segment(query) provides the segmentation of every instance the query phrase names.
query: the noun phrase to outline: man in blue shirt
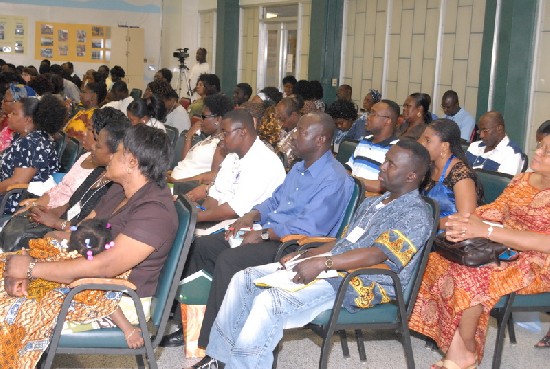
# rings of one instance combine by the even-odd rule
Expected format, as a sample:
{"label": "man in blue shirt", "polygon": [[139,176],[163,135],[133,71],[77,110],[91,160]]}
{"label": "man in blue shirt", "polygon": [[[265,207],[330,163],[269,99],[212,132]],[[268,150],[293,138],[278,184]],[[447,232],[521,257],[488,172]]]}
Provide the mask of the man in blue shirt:
{"label": "man in blue shirt", "polygon": [[[272,368],[273,351],[283,334],[283,329],[304,326],[321,312],[333,307],[337,291],[343,278],[339,275],[311,283],[322,271],[358,269],[382,263],[398,275],[404,290],[408,287],[415,267],[420,262],[423,248],[431,232],[434,221],[429,207],[421,198],[418,189],[429,167],[430,159],[427,150],[414,140],[401,140],[390,149],[381,168],[380,179],[388,191],[383,196],[366,198],[353,217],[346,237],[330,242],[301,254],[295,253],[282,258],[280,262],[285,262],[294,256],[299,258],[308,257],[294,267],[293,283],[308,285],[298,290],[274,287],[266,288],[255,286],[255,280],[278,269],[277,263],[248,268],[236,274],[229,285],[225,298],[214,324],[206,351],[207,356],[192,368]],[[365,275],[354,279],[344,298],[343,307],[351,312],[388,302],[396,296],[391,279],[383,275]]]}
{"label": "man in blue shirt", "polygon": [[475,127],[475,121],[472,115],[464,109],[459,106],[459,101],[458,96],[456,92],[452,90],[448,90],[443,94],[441,106],[444,112],[443,118],[449,119],[455,122],[459,126],[461,133],[461,138],[468,142],[471,142],[472,133]]}
{"label": "man in blue shirt", "polygon": [[253,222],[260,222],[262,230],[250,231],[245,235],[241,247],[231,248],[227,238],[233,235],[233,231],[228,231],[226,235],[218,234],[202,237],[195,241],[185,275],[190,275],[202,269],[214,275],[199,339],[199,347],[206,347],[211,328],[225,294],[228,284],[235,273],[248,267],[265,264],[273,261],[282,237],[293,234],[313,236],[335,236],[341,224],[344,213],[353,192],[353,181],[341,164],[335,160],[330,150],[335,128],[332,118],[324,113],[311,113],[302,117],[298,123],[295,137],[297,154],[304,160],[294,165],[284,181],[271,196],[235,222],[231,229],[237,230],[248,227],[252,228]]}

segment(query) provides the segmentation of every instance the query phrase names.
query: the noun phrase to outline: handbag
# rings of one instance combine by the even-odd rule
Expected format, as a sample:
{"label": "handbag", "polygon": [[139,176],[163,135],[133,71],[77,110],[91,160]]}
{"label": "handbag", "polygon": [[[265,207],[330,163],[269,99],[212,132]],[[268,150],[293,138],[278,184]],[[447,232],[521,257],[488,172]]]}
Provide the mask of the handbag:
{"label": "handbag", "polygon": [[492,241],[486,238],[478,237],[468,239],[458,242],[447,241],[445,231],[436,236],[434,243],[434,247],[435,251],[445,258],[455,263],[467,266],[474,267],[494,262],[500,263],[499,255],[508,248],[500,243]]}
{"label": "handbag", "polygon": [[19,250],[24,247],[28,248],[30,239],[41,238],[47,233],[52,230],[52,228],[42,224],[31,221],[27,216],[28,211],[12,216],[10,220],[5,225],[0,233],[0,248],[5,252],[11,252]]}

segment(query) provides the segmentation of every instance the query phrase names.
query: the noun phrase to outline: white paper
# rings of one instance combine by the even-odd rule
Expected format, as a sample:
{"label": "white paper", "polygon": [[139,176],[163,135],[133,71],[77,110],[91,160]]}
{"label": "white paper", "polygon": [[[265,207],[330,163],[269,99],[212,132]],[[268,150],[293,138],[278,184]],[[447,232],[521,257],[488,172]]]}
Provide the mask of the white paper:
{"label": "white paper", "polygon": [[356,243],[359,239],[365,232],[366,231],[362,228],[360,227],[356,227],[346,236],[346,240],[350,241],[348,242]]}

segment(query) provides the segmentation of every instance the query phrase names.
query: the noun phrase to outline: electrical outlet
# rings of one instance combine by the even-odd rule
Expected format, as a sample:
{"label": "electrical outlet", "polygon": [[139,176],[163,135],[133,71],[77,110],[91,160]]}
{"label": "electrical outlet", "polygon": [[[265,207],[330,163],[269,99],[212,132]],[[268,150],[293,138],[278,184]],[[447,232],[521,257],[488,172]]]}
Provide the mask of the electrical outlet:
{"label": "electrical outlet", "polygon": [[338,79],[334,78],[332,80],[332,86],[335,87],[337,86],[337,80]]}

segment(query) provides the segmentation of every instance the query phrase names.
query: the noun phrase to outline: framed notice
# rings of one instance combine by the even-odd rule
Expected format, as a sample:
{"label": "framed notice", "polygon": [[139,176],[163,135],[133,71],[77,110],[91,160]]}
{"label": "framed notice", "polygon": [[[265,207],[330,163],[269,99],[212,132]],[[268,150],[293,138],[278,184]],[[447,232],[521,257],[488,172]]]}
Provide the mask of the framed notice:
{"label": "framed notice", "polygon": [[74,24],[46,22],[36,22],[36,28],[35,57],[40,60],[45,58],[57,61],[74,61],[103,63],[107,61],[110,55],[110,27],[98,25]]}
{"label": "framed notice", "polygon": [[0,15],[0,59],[2,54],[12,54],[16,53],[21,54],[25,53],[27,46],[27,18],[22,16],[6,16]]}

